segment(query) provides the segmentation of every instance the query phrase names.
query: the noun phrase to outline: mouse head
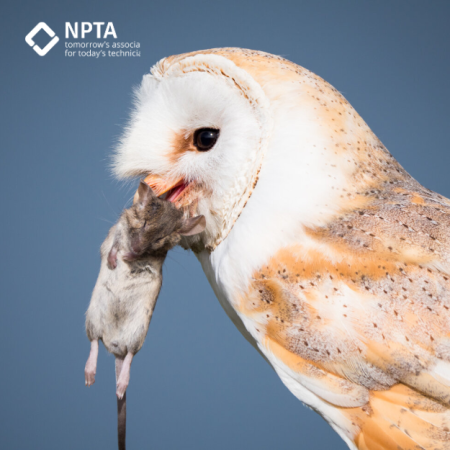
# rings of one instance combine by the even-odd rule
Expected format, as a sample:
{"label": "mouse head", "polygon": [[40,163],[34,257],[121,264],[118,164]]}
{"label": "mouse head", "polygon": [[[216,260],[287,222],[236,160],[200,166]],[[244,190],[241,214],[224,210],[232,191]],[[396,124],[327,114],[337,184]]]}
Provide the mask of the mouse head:
{"label": "mouse head", "polygon": [[199,216],[187,219],[183,219],[183,212],[179,210],[170,202],[160,199],[154,194],[152,190],[145,182],[141,181],[138,190],[138,199],[132,207],[124,211],[125,218],[128,225],[129,235],[130,252],[124,255],[124,260],[131,261],[141,258],[144,254],[155,255],[164,255],[169,250],[179,243],[181,236],[185,236],[197,234],[201,232],[205,229],[206,223],[204,216]]}

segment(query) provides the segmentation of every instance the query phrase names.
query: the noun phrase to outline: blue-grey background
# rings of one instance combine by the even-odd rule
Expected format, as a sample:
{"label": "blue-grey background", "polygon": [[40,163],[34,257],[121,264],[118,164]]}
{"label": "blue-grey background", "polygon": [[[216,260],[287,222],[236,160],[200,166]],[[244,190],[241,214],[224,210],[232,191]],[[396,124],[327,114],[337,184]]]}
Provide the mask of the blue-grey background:
{"label": "blue-grey background", "polygon": [[[90,346],[84,332],[84,315],[99,268],[98,248],[108,230],[132,195],[135,187],[114,181],[108,169],[110,152],[129,114],[132,89],[155,61],[168,55],[212,47],[238,46],[280,54],[324,77],[343,93],[405,168],[428,187],[450,197],[449,105],[450,101],[450,3],[446,1],[299,1],[204,1],[18,1],[2,1],[0,8],[0,125],[1,135],[0,190],[1,194],[0,405],[1,448],[10,449],[97,449],[116,448],[116,415],[113,358],[101,349],[96,384],[90,389],[85,388],[83,370]],[[268,365],[240,335],[220,307],[194,256],[178,248],[166,260],[164,285],[145,345],[133,364],[128,397],[128,449],[345,449],[344,444],[320,417],[300,404],[286,389]],[[64,58],[64,22],[113,21],[119,40],[141,42],[141,58]],[[40,21],[47,22],[61,40],[44,58],[37,55],[24,41],[25,35]]]}

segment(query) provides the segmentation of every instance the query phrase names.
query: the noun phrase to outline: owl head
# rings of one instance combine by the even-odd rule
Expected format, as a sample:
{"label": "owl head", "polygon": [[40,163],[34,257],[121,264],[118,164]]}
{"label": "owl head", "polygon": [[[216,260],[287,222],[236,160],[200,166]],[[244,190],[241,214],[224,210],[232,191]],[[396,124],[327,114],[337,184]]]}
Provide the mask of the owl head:
{"label": "owl head", "polygon": [[[212,251],[226,238],[238,220],[249,233],[265,233],[269,236],[282,230],[285,237],[297,231],[300,224],[320,224],[344,207],[349,200],[354,200],[361,183],[369,181],[355,175],[358,166],[372,164],[357,148],[378,147],[380,143],[341,94],[319,77],[285,59],[265,53],[239,49],[215,49],[165,58],[157,63],[143,79],[135,94],[135,108],[115,154],[114,171],[120,177],[143,177],[158,195],[164,195],[188,216],[205,215],[207,226],[203,234],[189,239],[200,242]],[[252,217],[244,225],[243,216]]]}

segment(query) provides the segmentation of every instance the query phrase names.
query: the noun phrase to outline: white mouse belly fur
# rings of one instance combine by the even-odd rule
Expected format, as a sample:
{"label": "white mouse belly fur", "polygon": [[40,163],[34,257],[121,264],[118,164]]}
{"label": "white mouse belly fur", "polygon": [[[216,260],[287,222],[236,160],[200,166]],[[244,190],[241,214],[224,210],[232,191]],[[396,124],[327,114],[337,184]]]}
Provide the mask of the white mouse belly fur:
{"label": "white mouse belly fur", "polygon": [[118,356],[125,356],[127,352],[136,353],[142,346],[146,336],[151,318],[162,283],[162,261],[158,258],[148,258],[130,263],[122,261],[123,250],[119,250],[117,254],[117,266],[113,271],[107,267],[107,257],[113,243],[115,233],[112,229],[102,247],[102,258],[100,271],[86,316],[87,331],[89,339],[101,339],[108,351]]}

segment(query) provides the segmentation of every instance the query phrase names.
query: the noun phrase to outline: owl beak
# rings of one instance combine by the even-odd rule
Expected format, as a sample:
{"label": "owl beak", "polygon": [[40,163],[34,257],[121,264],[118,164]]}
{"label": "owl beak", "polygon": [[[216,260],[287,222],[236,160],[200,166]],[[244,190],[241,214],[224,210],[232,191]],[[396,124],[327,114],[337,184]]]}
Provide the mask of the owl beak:
{"label": "owl beak", "polygon": [[158,197],[166,193],[167,193],[166,200],[168,201],[175,202],[176,200],[181,194],[188,185],[182,177],[176,180],[172,179],[166,179],[160,176],[151,174],[147,176],[144,180],[145,183],[149,185],[154,192]]}

